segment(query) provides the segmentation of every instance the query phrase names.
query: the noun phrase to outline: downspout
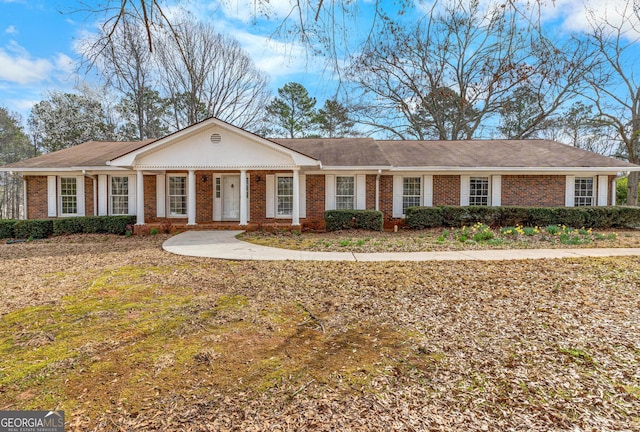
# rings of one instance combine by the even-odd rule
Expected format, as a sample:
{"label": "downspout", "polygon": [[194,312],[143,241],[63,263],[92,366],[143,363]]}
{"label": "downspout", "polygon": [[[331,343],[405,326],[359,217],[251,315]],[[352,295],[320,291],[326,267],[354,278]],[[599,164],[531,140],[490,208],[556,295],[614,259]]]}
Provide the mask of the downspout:
{"label": "downspout", "polygon": [[380,189],[380,185],[381,169],[378,169],[378,172],[376,176],[375,198],[375,210],[379,212],[379,203]]}

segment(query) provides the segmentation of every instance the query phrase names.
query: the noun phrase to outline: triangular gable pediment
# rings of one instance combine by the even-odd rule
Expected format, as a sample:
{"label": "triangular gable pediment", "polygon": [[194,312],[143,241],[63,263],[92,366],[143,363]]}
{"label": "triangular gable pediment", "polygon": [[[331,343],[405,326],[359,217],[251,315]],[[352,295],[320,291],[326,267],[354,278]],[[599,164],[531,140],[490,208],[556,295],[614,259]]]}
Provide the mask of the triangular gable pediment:
{"label": "triangular gable pediment", "polygon": [[304,166],[319,166],[319,161],[216,119],[211,118],[163,138],[111,161],[109,165],[133,167],[141,169],[272,169],[283,168],[288,169]]}

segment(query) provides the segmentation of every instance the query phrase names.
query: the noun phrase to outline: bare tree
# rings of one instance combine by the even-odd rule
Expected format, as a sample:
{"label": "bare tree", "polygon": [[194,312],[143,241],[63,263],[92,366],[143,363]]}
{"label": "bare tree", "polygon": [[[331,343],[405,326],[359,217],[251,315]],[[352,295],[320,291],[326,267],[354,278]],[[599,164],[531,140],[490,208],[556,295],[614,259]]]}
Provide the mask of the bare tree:
{"label": "bare tree", "polygon": [[[134,114],[136,127],[135,138],[142,140],[149,138],[157,138],[158,128],[150,126],[156,124],[160,121],[157,117],[157,110],[149,109],[148,97],[151,88],[155,87],[155,78],[157,74],[153,55],[150,51],[146,41],[146,36],[129,15],[125,15],[120,19],[119,26],[113,29],[107,29],[103,26],[101,33],[85,40],[82,45],[82,52],[88,66],[97,69],[106,84],[114,88],[126,97],[127,114]],[[108,35],[107,30],[113,33]]]}
{"label": "bare tree", "polygon": [[483,10],[478,1],[452,0],[427,13],[415,28],[406,30],[404,26],[389,22],[381,40],[374,44],[359,57],[351,69],[351,75],[356,83],[364,89],[365,109],[361,111],[360,121],[400,138],[470,139],[479,135],[481,130],[500,112],[504,113],[520,88],[526,87],[528,92],[537,102],[537,110],[512,138],[524,138],[531,135],[550,116],[584,87],[583,73],[590,65],[586,47],[573,40],[571,47],[557,47],[544,35],[531,19],[524,28],[520,17],[509,8],[497,7]]}
{"label": "bare tree", "polygon": [[179,39],[168,37],[162,40],[158,50],[161,80],[162,85],[173,104],[175,127],[180,128],[197,122],[207,117],[214,116],[244,129],[255,129],[262,118],[262,111],[268,102],[269,97],[267,77],[255,67],[252,61],[235,40],[217,33],[210,25],[202,23],[180,25]]}
{"label": "bare tree", "polygon": [[[592,99],[601,117],[615,129],[622,144],[620,155],[632,163],[640,164],[640,82],[638,78],[637,44],[640,40],[640,13],[635,2],[629,0],[616,16],[610,17],[591,16],[592,29],[588,39],[601,58],[601,63],[587,76],[593,90]],[[640,172],[630,172],[628,184],[628,205],[638,206],[638,183]]]}

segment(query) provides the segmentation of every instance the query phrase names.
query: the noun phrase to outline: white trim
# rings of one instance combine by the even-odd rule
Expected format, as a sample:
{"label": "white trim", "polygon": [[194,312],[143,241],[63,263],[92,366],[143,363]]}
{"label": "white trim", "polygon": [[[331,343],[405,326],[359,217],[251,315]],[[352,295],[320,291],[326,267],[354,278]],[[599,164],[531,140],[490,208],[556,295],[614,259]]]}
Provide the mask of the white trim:
{"label": "white trim", "polygon": [[162,218],[166,217],[166,188],[167,182],[165,174],[156,174],[156,216]]}
{"label": "white trim", "polygon": [[98,177],[98,190],[97,194],[98,200],[98,216],[104,216],[108,214],[108,205],[109,207],[108,199],[108,181],[109,177],[105,174],[99,174]]}
{"label": "white trim", "polygon": [[297,170],[293,170],[293,197],[292,222],[292,226],[300,226],[300,204],[299,206],[300,198],[300,192],[299,171]]}
{"label": "white trim", "polygon": [[222,221],[222,175],[218,173],[214,173],[212,177],[213,185],[213,221]]}
{"label": "white trim", "polygon": [[275,216],[277,203],[276,198],[277,179],[276,175],[271,174],[267,174],[265,182],[266,190],[266,213],[265,217],[270,218],[274,218]]}
{"label": "white trim", "polygon": [[422,200],[422,205],[429,207],[433,206],[433,175],[424,175],[423,178],[422,191],[423,195]]}
{"label": "white trim", "polygon": [[460,175],[460,206],[469,206],[470,198],[470,180],[471,176],[467,175]]}
{"label": "white trim", "polygon": [[85,186],[84,175],[76,176],[76,191],[77,207],[77,211],[76,216],[85,216]]}
{"label": "white trim", "polygon": [[136,175],[129,175],[125,177],[129,178],[128,179],[128,215],[136,215],[136,204],[137,206],[136,193],[137,188],[136,181]]}
{"label": "white trim", "polygon": [[501,175],[492,175],[490,183],[490,202],[491,206],[501,206],[501,188],[502,180]]}
{"label": "white trim", "polygon": [[600,175],[598,177],[597,206],[608,206],[608,193],[609,189],[608,184],[608,176]]}
{"label": "white trim", "polygon": [[392,201],[392,216],[395,218],[399,218],[404,217],[403,210],[403,175],[393,175]]}
{"label": "white trim", "polygon": [[612,181],[611,190],[611,204],[612,206],[616,206],[617,192],[617,179],[615,179]]}
{"label": "white trim", "polygon": [[362,174],[357,174],[355,177],[355,191],[356,197],[355,208],[359,210],[366,210],[366,175]]}
{"label": "white trim", "polygon": [[[239,190],[240,197],[240,212],[239,223],[242,227],[248,224],[248,220],[247,213],[249,208],[247,196],[248,194],[247,188],[248,188],[247,174],[247,170],[240,170],[240,192]],[[194,199],[194,208],[195,206],[195,186],[193,191]]]}
{"label": "white trim", "polygon": [[58,194],[57,185],[57,176],[53,176],[49,175],[51,176],[47,176],[47,199],[48,213],[48,217],[57,217],[57,198]]}
{"label": "white trim", "polygon": [[336,176],[332,174],[326,174],[325,177],[325,210],[336,210],[336,191],[335,189],[336,185],[335,181]]}
{"label": "white trim", "polygon": [[144,204],[144,175],[142,170],[138,170],[136,173],[136,225],[145,225]]}
{"label": "white trim", "polygon": [[188,220],[187,225],[196,225],[196,187],[195,170],[189,170],[187,176],[187,218]]}
{"label": "white trim", "polygon": [[22,177],[23,187],[23,208],[22,219],[27,221],[28,217],[28,186],[26,178]]}
{"label": "white trim", "polygon": [[566,179],[565,192],[565,207],[575,207],[575,175],[568,175],[564,178]]}

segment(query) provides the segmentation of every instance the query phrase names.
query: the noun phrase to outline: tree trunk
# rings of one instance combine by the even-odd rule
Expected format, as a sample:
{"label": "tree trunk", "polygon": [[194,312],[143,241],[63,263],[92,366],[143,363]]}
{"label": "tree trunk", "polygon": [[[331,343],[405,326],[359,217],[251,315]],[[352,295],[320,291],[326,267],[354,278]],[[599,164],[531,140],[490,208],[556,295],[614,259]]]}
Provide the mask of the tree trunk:
{"label": "tree trunk", "polygon": [[632,206],[638,206],[638,185],[640,177],[640,173],[635,171],[629,173],[628,180],[627,201],[627,205]]}

